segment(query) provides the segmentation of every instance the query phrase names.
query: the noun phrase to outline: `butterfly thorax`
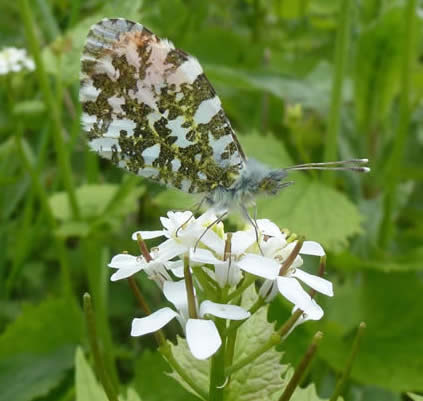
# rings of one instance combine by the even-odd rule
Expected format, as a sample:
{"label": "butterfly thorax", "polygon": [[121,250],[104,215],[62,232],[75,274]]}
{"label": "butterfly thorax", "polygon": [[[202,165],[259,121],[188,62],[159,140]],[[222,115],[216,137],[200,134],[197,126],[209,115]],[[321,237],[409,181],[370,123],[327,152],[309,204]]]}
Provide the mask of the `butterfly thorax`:
{"label": "butterfly thorax", "polygon": [[226,188],[222,186],[218,186],[206,196],[205,200],[209,206],[213,208],[217,211],[221,211],[241,208],[253,205],[256,198],[261,195],[275,195],[281,188],[288,183],[281,182],[286,178],[287,174],[283,169],[271,169],[264,165],[253,159],[249,159],[244,165],[236,181],[230,187]]}

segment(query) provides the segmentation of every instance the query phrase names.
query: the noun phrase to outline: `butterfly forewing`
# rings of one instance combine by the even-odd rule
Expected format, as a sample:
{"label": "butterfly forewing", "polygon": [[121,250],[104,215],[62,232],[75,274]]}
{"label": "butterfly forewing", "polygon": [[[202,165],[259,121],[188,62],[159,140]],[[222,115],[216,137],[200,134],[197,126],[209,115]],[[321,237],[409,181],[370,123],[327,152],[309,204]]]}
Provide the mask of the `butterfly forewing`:
{"label": "butterfly forewing", "polygon": [[90,147],[119,166],[137,174],[188,192],[208,192],[220,185],[227,188],[233,184],[244,164],[245,157],[221,105],[220,101],[196,59],[173,46],[171,42],[159,38],[141,25],[124,19],[105,19],[93,26],[88,35],[81,60],[81,82],[80,97],[83,107],[82,123],[88,137]]}

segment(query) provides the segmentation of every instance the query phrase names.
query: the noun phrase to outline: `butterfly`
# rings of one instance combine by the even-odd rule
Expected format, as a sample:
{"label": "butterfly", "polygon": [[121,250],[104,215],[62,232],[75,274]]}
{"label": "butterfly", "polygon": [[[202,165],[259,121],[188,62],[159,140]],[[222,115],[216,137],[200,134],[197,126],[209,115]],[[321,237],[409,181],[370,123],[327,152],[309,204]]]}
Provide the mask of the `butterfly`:
{"label": "butterfly", "polygon": [[253,159],[247,158],[222,107],[220,100],[204,73],[197,59],[177,48],[168,40],[160,38],[141,24],[120,18],[102,20],[91,27],[86,40],[81,59],[81,71],[80,100],[82,104],[82,124],[87,136],[90,148],[118,166],[138,175],[186,192],[203,194],[203,201],[217,211],[225,212],[238,207],[251,221],[247,209],[259,194],[273,195],[292,183],[284,181],[291,170],[324,169],[369,171],[366,158],[327,163],[312,163],[277,169],[272,169]]}

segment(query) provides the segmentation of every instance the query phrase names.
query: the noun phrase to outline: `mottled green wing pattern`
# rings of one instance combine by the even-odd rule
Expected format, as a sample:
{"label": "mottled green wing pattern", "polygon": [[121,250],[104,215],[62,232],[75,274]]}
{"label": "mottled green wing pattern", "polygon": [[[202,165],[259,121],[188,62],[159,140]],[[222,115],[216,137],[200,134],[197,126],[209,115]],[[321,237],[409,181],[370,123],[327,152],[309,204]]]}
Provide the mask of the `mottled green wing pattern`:
{"label": "mottled green wing pattern", "polygon": [[104,19],[92,27],[88,35],[81,59],[81,82],[80,97],[83,107],[82,123],[87,135],[90,147],[102,156],[111,160],[117,165],[139,175],[188,192],[210,192],[218,186],[229,188],[237,178],[245,162],[245,157],[217,96],[196,59],[173,46],[169,41],[161,39],[140,24],[122,19]]}

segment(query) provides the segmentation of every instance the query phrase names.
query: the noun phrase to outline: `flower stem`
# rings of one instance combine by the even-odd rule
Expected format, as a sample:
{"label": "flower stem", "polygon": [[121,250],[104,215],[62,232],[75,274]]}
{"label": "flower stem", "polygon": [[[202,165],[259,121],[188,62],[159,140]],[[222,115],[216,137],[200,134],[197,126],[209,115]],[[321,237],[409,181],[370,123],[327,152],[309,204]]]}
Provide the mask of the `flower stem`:
{"label": "flower stem", "polygon": [[210,376],[209,397],[209,401],[222,401],[226,382],[225,371],[225,360],[226,338],[223,334],[225,327],[225,320],[223,320],[218,318],[214,320],[219,333],[223,336],[222,340],[222,344],[218,351],[212,356],[210,368]]}
{"label": "flower stem", "polygon": [[348,359],[341,377],[337,383],[333,394],[330,399],[330,401],[336,401],[340,395],[344,388],[347,380],[350,374],[351,368],[354,360],[357,354],[359,349],[360,341],[363,335],[367,325],[363,322],[361,322],[357,331],[352,347],[351,352]]}
{"label": "flower stem", "polygon": [[379,235],[379,240],[381,247],[385,248],[393,234],[394,228],[393,216],[397,199],[397,188],[400,178],[400,168],[403,159],[405,144],[409,130],[410,118],[410,101],[412,86],[413,69],[416,56],[415,49],[415,42],[417,22],[416,12],[417,0],[408,0],[405,9],[404,27],[405,33],[404,37],[401,76],[399,120],[396,131],[392,152],[388,160],[386,170],[386,193],[384,199],[384,205],[383,218]]}
{"label": "flower stem", "polygon": [[[350,31],[350,27],[352,16],[352,0],[343,0],[340,9],[340,15],[336,40],[335,51],[335,60],[334,64],[335,68],[333,85],[332,89],[329,116],[327,135],[324,153],[324,161],[332,161],[337,159],[337,137],[340,125],[341,117],[343,86],[345,75],[345,67],[347,62],[349,47]],[[331,185],[334,180],[334,176],[332,172],[327,172],[325,178],[327,184]]]}
{"label": "flower stem", "polygon": [[202,388],[198,386],[196,382],[192,380],[192,378],[187,374],[187,370],[181,367],[174,357],[169,344],[165,343],[158,349],[168,362],[169,364],[182,379],[190,386],[192,390],[200,396],[204,400],[209,400],[208,395],[204,392]]}
{"label": "flower stem", "polygon": [[227,297],[226,302],[231,301],[229,300],[234,299],[241,295],[250,285],[254,283],[256,277],[252,275],[246,275],[246,276],[240,286],[230,294]]}
{"label": "flower stem", "polygon": [[284,276],[287,272],[290,267],[293,263],[298,255],[301,249],[305,239],[304,237],[299,237],[297,242],[294,248],[282,265],[279,272],[279,276]]}
{"label": "flower stem", "polygon": [[[148,305],[137,284],[134,278],[129,276],[128,281],[129,285],[140,307],[147,316],[151,314],[151,310]],[[158,345],[158,346],[162,346],[166,343],[166,339],[161,329],[160,329],[153,333],[153,334]]]}
{"label": "flower stem", "polygon": [[94,359],[94,364],[95,370],[102,384],[107,396],[110,401],[118,401],[117,390],[113,386],[106,369],[100,350],[98,342],[94,312],[92,307],[91,298],[90,294],[85,293],[83,297],[84,310],[88,333],[91,351]]}
{"label": "flower stem", "polygon": [[197,319],[198,318],[195,300],[194,290],[192,277],[190,269],[189,259],[189,255],[185,253],[184,258],[184,274],[186,285],[188,305],[188,309],[189,317],[193,319]]}
{"label": "flower stem", "polygon": [[54,127],[53,132],[55,147],[62,176],[64,185],[65,186],[71,209],[75,218],[80,218],[80,212],[78,204],[73,180],[71,167],[68,153],[65,146],[63,136],[63,128],[60,119],[60,114],[48,80],[41,54],[40,44],[38,42],[32,13],[27,0],[20,0],[19,3],[21,16],[25,31],[27,41],[36,65],[36,71],[40,87]]}
{"label": "flower stem", "polygon": [[289,381],[284,391],[279,400],[280,401],[289,401],[293,393],[297,387],[304,373],[311,362],[319,345],[319,344],[323,337],[323,332],[317,332],[314,336],[312,342],[306,352],[303,358],[300,363],[295,370],[294,374]]}

